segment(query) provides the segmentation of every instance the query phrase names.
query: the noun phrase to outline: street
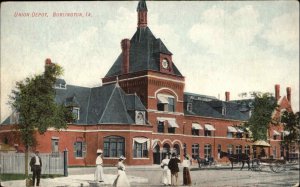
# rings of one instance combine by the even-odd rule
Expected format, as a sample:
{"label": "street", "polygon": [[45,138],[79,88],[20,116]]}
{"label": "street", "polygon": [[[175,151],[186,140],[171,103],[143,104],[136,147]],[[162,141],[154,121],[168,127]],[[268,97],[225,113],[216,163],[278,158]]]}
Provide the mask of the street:
{"label": "street", "polygon": [[[230,187],[234,186],[239,187],[267,187],[271,186],[280,187],[284,186],[293,187],[299,186],[299,165],[294,164],[287,167],[285,171],[279,173],[275,173],[270,170],[269,167],[265,167],[260,171],[249,171],[246,169],[240,171],[240,166],[236,166],[231,171],[229,166],[221,166],[202,168],[200,169],[195,166],[191,167],[191,172],[192,186],[199,187]],[[90,183],[94,183],[94,175],[95,167],[80,167],[76,168],[69,168],[69,177],[45,178],[41,179],[41,187],[88,187]],[[162,187],[161,179],[162,175],[162,170],[159,165],[153,165],[151,166],[128,166],[126,169],[126,173],[129,181],[132,187]],[[99,186],[103,187],[111,187],[117,175],[117,171],[115,167],[104,167],[104,179],[106,181]],[[23,187],[25,184],[25,180],[14,180],[12,181],[5,181],[1,184],[6,187]],[[179,186],[181,186],[183,178],[182,168],[180,168],[179,177]]]}
{"label": "street", "polygon": [[[205,168],[199,169],[195,167],[191,167],[191,174],[192,182],[193,186],[204,186],[202,187],[210,186],[251,186],[273,186],[293,186],[299,182],[299,166],[295,165],[289,165],[284,172],[276,173],[272,172],[268,167],[263,168],[262,172],[256,171],[249,171],[244,168],[241,172],[238,166],[231,170],[227,167],[213,168]],[[136,167],[127,167],[126,175],[140,177],[149,179],[147,183],[137,183],[131,182],[131,185],[135,187],[144,186],[162,186],[161,181],[162,171],[160,167],[153,165],[154,166]],[[77,174],[86,172],[90,173],[94,172],[94,168],[87,168],[83,169],[71,168],[70,173],[75,173]],[[117,169],[108,167],[110,168],[104,168],[104,172],[107,174],[115,174]],[[179,185],[182,185],[182,168],[180,168],[179,179]]]}

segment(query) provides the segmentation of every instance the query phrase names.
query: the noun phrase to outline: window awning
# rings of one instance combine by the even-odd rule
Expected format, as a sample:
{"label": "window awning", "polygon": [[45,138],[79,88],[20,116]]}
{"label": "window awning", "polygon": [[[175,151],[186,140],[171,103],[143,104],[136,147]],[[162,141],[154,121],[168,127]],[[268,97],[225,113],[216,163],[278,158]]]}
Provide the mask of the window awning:
{"label": "window awning", "polygon": [[244,133],[244,132],[241,128],[237,127],[236,129],[238,133]]}
{"label": "window awning", "polygon": [[140,137],[135,137],[137,138],[133,138],[133,145],[134,147],[134,142],[136,142],[142,144],[146,142],[147,142],[147,148],[149,151],[150,145],[150,140],[148,138]]}
{"label": "window awning", "polygon": [[281,135],[280,134],[278,131],[274,130],[273,131],[273,135],[277,136]]}
{"label": "window awning", "polygon": [[282,131],[283,135],[285,136],[290,134],[290,132],[288,131]]}
{"label": "window awning", "polygon": [[228,132],[234,133],[238,132],[237,129],[231,126],[228,126]]}
{"label": "window awning", "polygon": [[200,124],[196,123],[192,123],[192,129],[197,129],[195,130],[203,129],[203,128]]}
{"label": "window awning", "polygon": [[167,120],[168,122],[169,127],[179,128],[178,124],[177,124],[175,119],[169,119]]}
{"label": "window awning", "polygon": [[205,130],[211,131],[215,131],[216,130],[213,126],[209,124],[205,124]]}
{"label": "window awning", "polygon": [[159,103],[168,104],[169,102],[167,97],[166,96],[158,95],[157,96]]}

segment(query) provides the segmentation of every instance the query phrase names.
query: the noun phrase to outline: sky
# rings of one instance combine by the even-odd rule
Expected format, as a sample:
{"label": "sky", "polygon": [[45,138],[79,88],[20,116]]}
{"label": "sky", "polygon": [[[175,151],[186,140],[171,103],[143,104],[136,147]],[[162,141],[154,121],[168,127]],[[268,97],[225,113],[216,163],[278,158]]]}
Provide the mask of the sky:
{"label": "sky", "polygon": [[[147,1],[148,15],[148,26],[156,37],[161,39],[167,47],[173,54],[173,61],[185,78],[185,91],[212,96],[225,100],[225,91],[230,91],[230,99],[241,99],[241,93],[248,93],[253,91],[268,92],[274,93],[274,84],[280,84],[280,96],[286,96],[286,87],[291,87],[291,96],[293,111],[299,111],[299,3],[294,1],[163,1]],[[131,38],[137,29],[137,1],[112,2],[108,1],[94,2],[77,2],[1,2],[1,122],[7,118],[11,111],[8,95],[15,86],[16,82],[43,72],[45,58],[51,58],[52,62],[57,63],[65,69],[63,77],[68,84],[89,87],[101,86],[101,81],[121,52],[120,41],[125,38]],[[54,17],[53,13],[82,13],[85,17]],[[15,16],[17,13],[27,13],[31,16]],[[48,17],[40,17],[46,13]]]}

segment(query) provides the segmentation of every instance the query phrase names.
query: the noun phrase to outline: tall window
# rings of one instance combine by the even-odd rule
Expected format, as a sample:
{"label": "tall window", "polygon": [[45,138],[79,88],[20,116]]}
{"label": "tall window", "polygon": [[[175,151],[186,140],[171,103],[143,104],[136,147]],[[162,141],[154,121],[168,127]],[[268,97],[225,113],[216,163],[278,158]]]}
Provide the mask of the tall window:
{"label": "tall window", "polygon": [[158,133],[164,133],[164,121],[158,121],[158,124],[157,129]]}
{"label": "tall window", "polygon": [[141,143],[139,143],[135,141],[134,144],[134,158],[147,158],[148,156],[147,142]]}
{"label": "tall window", "polygon": [[175,99],[174,97],[170,95],[158,94],[157,97],[158,100],[157,105],[157,110],[159,111],[174,112],[175,110]]}
{"label": "tall window", "polygon": [[227,138],[232,138],[233,137],[233,133],[231,132],[227,132]]}
{"label": "tall window", "polygon": [[236,148],[236,154],[241,154],[242,152],[242,146],[241,145],[237,145]]}
{"label": "tall window", "polygon": [[246,145],[244,151],[245,154],[250,155],[250,146],[248,145]]}
{"label": "tall window", "polygon": [[204,157],[207,158],[211,158],[211,145],[210,144],[206,144],[204,147]]}
{"label": "tall window", "polygon": [[200,136],[199,135],[199,129],[192,128],[192,135]]}
{"label": "tall window", "polygon": [[171,133],[175,134],[175,127],[168,127],[168,133]]}
{"label": "tall window", "polygon": [[168,108],[169,113],[170,112],[174,112],[175,110],[175,105],[174,98],[170,98],[169,96],[168,101],[169,101]]}
{"label": "tall window", "polygon": [[273,158],[277,158],[277,148],[276,145],[273,149]]}
{"label": "tall window", "polygon": [[212,136],[212,134],[210,130],[205,130],[204,133],[205,136]]}
{"label": "tall window", "polygon": [[59,152],[58,145],[59,139],[57,138],[52,138],[51,141],[52,152],[52,156],[57,156]]}
{"label": "tall window", "polygon": [[220,154],[222,150],[221,146],[222,145],[218,144],[218,159],[220,159]]}
{"label": "tall window", "polygon": [[74,144],[74,157],[78,158],[82,158],[86,156],[86,143],[82,141],[76,141]]}
{"label": "tall window", "polygon": [[199,144],[193,144],[192,147],[192,158],[195,159],[198,157],[200,157],[199,150]]}
{"label": "tall window", "polygon": [[104,157],[120,157],[121,155],[125,155],[125,139],[122,137],[114,136],[110,136],[105,138],[104,139]]}
{"label": "tall window", "polygon": [[227,147],[227,153],[229,154],[233,154],[233,145],[229,144]]}

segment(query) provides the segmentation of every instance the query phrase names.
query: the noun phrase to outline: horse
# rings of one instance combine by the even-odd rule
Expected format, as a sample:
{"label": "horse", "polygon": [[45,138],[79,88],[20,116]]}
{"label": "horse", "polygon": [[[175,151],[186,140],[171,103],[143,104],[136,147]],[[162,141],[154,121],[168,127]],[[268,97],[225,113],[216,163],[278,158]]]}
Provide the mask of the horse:
{"label": "horse", "polygon": [[236,162],[242,162],[242,166],[240,170],[242,170],[244,166],[245,161],[248,165],[248,170],[250,170],[250,159],[249,155],[244,153],[236,154],[230,154],[226,152],[221,151],[220,154],[220,158],[227,157],[231,163],[232,166],[231,171],[233,168],[233,163]]}

